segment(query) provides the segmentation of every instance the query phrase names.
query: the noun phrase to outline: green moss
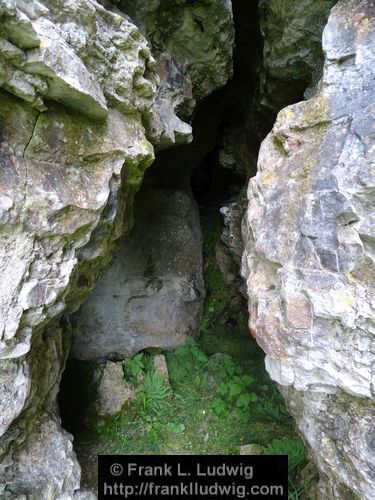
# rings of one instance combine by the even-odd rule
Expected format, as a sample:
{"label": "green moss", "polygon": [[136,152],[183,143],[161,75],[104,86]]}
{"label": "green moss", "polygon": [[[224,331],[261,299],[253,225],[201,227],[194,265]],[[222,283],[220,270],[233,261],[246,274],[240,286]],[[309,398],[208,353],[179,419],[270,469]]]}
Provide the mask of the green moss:
{"label": "green moss", "polygon": [[320,96],[304,101],[295,107],[296,110],[300,106],[303,112],[298,115],[297,123],[291,125],[291,129],[296,130],[303,130],[314,127],[318,127],[321,136],[324,134],[328,125],[331,121],[329,115],[328,104],[324,96],[320,95]]}
{"label": "green moss", "polygon": [[285,137],[281,136],[280,134],[274,133],[272,137],[273,142],[276,147],[280,153],[281,152],[283,155],[287,155],[287,152],[285,148],[284,147]]}

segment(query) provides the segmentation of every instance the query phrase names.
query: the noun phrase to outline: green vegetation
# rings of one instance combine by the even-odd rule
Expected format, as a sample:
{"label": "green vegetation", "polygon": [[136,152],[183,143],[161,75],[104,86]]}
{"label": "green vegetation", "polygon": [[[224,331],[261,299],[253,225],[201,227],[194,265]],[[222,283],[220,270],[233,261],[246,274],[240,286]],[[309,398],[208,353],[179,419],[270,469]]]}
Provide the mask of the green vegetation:
{"label": "green vegetation", "polygon": [[282,438],[273,440],[268,446],[264,447],[263,454],[268,455],[288,455],[289,461],[288,465],[290,474],[295,473],[301,463],[305,463],[306,459],[306,450],[302,441],[297,437],[291,438]]}
{"label": "green vegetation", "polygon": [[284,401],[264,369],[264,355],[255,342],[247,333],[246,316],[241,308],[232,309],[233,287],[226,283],[214,260],[214,248],[220,233],[220,226],[209,227],[210,218],[203,222],[207,296],[199,340],[189,339],[186,344],[172,352],[165,353],[169,376],[169,383],[162,374],[154,371],[153,356],[149,353],[140,353],[124,362],[124,382],[136,387],[136,396],[120,414],[108,420],[104,426],[80,435],[78,448],[87,486],[91,469],[85,462],[85,455],[92,454],[92,442],[99,453],[114,454],[239,454],[241,445],[254,444],[263,454],[287,454],[289,458],[290,499],[299,499],[303,488],[297,479],[306,462],[305,445],[295,432],[293,422],[285,407]]}
{"label": "green vegetation", "polygon": [[162,376],[158,372],[150,371],[145,375],[139,396],[144,412],[153,413],[158,415],[162,413],[164,406],[170,395],[170,389]]}
{"label": "green vegetation", "polygon": [[[286,411],[275,410],[279,421],[264,421],[257,416],[263,418],[265,393],[269,392],[274,398],[274,390],[270,381],[265,385],[257,386],[255,376],[251,374],[251,364],[243,362],[239,363],[226,355],[218,354],[207,356],[193,339],[189,339],[186,345],[166,354],[170,380],[170,386],[160,374],[154,372],[151,363],[145,363],[149,366],[141,371],[142,378],[138,376],[139,354],[136,362],[138,381],[138,396],[122,414],[108,421],[105,426],[96,430],[97,435],[103,438],[112,453],[142,453],[156,451],[163,453],[181,452],[206,454],[211,453],[227,454],[238,453],[240,444],[257,443],[263,446],[270,444],[273,439],[280,439],[288,436],[295,438],[291,419]],[[277,402],[276,407],[283,405],[281,399]],[[130,374],[128,381],[134,380],[134,375]],[[230,421],[237,423],[233,426],[227,426]]]}
{"label": "green vegetation", "polygon": [[247,374],[243,374],[243,370],[241,366],[236,364],[229,358],[223,359],[223,371],[220,375],[220,384],[217,389],[217,396],[212,403],[212,407],[217,415],[224,418],[231,414],[237,420],[241,422],[247,422],[250,420],[251,408],[251,403],[257,402],[258,396],[249,388],[255,383],[255,378]]}
{"label": "green vegetation", "polygon": [[125,374],[132,378],[136,378],[142,373],[144,369],[144,365],[143,361],[144,353],[140,353],[131,358],[127,358],[123,363],[124,370]]}
{"label": "green vegetation", "polygon": [[251,362],[243,360],[237,361],[227,355],[220,354],[206,355],[194,340],[190,339],[186,345],[166,354],[170,380],[169,385],[159,373],[153,371],[152,356],[141,354],[125,361],[125,383],[133,382],[138,385],[137,396],[122,413],[111,419],[102,427],[82,435],[80,440],[93,443],[100,453],[121,454],[238,454],[240,446],[249,443],[259,445],[260,453],[269,454],[289,454],[290,486],[295,498],[299,498],[294,485],[302,468],[306,463],[305,449],[302,441],[294,432],[293,423],[285,408],[281,397],[269,379],[259,386]]}

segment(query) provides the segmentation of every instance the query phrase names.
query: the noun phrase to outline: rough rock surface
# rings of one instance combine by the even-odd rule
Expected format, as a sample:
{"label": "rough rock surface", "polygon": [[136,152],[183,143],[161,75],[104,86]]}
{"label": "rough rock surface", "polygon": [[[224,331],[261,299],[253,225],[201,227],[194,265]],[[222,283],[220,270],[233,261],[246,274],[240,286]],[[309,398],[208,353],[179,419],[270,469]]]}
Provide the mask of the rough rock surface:
{"label": "rough rock surface", "polygon": [[77,463],[73,449],[72,436],[61,428],[59,421],[46,417],[39,422],[34,432],[23,446],[14,452],[13,459],[17,464],[17,484],[7,491],[27,496],[23,497],[34,500],[48,498],[59,498],[60,492],[71,492],[73,486],[79,487],[80,473],[80,468]]}
{"label": "rough rock surface", "polygon": [[169,70],[165,73],[169,80],[169,90],[175,94],[181,91],[184,85],[188,88],[190,82],[194,99],[199,100],[226,84],[233,72],[232,63],[234,32],[231,0],[206,0],[199,2],[184,0],[154,0],[147,4],[142,0],[120,0],[114,2],[130,15],[152,43],[157,58],[161,63],[164,59],[164,65],[169,64],[164,58],[168,55],[169,63],[175,64],[180,78],[176,81],[170,79],[174,77],[174,72]]}
{"label": "rough rock surface", "polygon": [[[0,246],[0,312],[0,497],[13,498],[20,494],[32,498],[70,498],[79,486],[79,470],[68,434],[61,430],[55,401],[61,374],[69,348],[68,333],[60,328],[59,319],[63,311],[76,309],[92,286],[101,267],[109,260],[114,241],[130,223],[132,200],[146,168],[153,160],[153,150],[145,135],[141,117],[151,107],[156,89],[156,77],[152,69],[153,61],[145,40],[131,23],[107,12],[95,2],[43,2],[1,1],[0,6],[0,23],[2,27],[0,84],[7,91],[0,94],[1,145]],[[123,94],[114,94],[112,84],[119,91],[123,84]],[[113,51],[114,60],[105,59]],[[68,106],[63,108],[52,101]]]}
{"label": "rough rock surface", "polygon": [[374,426],[375,416],[374,391],[375,335],[375,260],[374,220],[375,178],[374,174],[375,144],[374,138],[375,118],[373,100],[375,89],[374,69],[375,3],[364,0],[342,0],[333,9],[323,35],[325,59],[324,73],[317,94],[309,100],[286,108],[279,113],[275,126],[262,145],[258,165],[258,174],[250,182],[248,191],[249,203],[244,225],[245,252],[243,258],[243,273],[247,280],[249,299],[250,327],[266,354],[266,366],[272,378],[281,385],[300,428],[312,450],[314,459],[321,473],[320,498],[372,498],[375,490]]}
{"label": "rough rock surface", "polygon": [[323,29],[326,23],[330,10],[338,0],[260,0],[259,6],[260,24],[264,41],[264,57],[261,72],[259,104],[273,114],[285,106],[294,102],[302,97],[307,87],[312,86],[319,80],[323,59],[322,46],[321,42]]}
{"label": "rough rock surface", "polygon": [[109,361],[105,364],[99,386],[95,403],[95,412],[99,418],[103,418],[116,415],[128,401],[134,397],[134,391],[128,384],[124,383],[124,374],[122,364],[121,362],[117,363]]}
{"label": "rough rock surface", "polygon": [[[132,200],[145,168],[152,161],[152,147],[147,141],[139,118],[126,119],[116,110],[109,110],[108,120],[102,125],[71,115],[61,108],[50,105],[50,110],[38,115],[2,93],[0,110],[2,126],[2,161],[5,167],[1,181],[2,190],[1,197],[2,218],[1,237],[1,357],[0,370],[1,458],[0,476],[7,469],[5,481],[0,484],[9,492],[18,486],[20,468],[11,466],[16,463],[13,445],[18,447],[33,430],[40,414],[51,411],[51,395],[55,396],[69,345],[66,332],[62,332],[56,323],[46,332],[46,326],[67,308],[74,309],[89,291],[100,268],[109,259],[112,243],[123,228],[122,215],[126,212],[129,218]],[[71,493],[77,486],[76,476],[58,483],[63,491]],[[30,491],[40,491],[41,484],[29,481]],[[34,443],[38,442],[38,433],[34,433]],[[127,180],[121,186],[121,176]],[[48,383],[54,392],[48,392]]]}
{"label": "rough rock surface", "polygon": [[187,335],[192,334],[198,327],[203,306],[204,290],[202,271],[201,237],[198,212],[194,201],[188,192],[158,188],[144,189],[137,197],[135,208],[135,226],[133,234],[122,242],[119,250],[111,265],[99,280],[91,295],[73,319],[73,337],[72,356],[84,360],[110,357],[122,359],[148,347],[173,348],[184,343]]}
{"label": "rough rock surface", "polygon": [[[227,83],[233,71],[233,55],[234,31],[231,0],[206,0],[202,2],[194,2],[175,0],[145,2],[141,0],[119,0],[118,4],[135,20],[152,44],[160,83],[157,93],[151,125],[152,134],[160,138],[156,143],[157,149],[164,149],[173,143],[180,144],[191,142],[191,127],[180,120],[191,117],[197,102]],[[165,115],[175,117],[172,119],[165,119]]]}
{"label": "rough rock surface", "polygon": [[221,238],[223,242],[229,250],[232,256],[234,262],[239,266],[243,252],[243,243],[241,233],[241,223],[245,210],[245,196],[241,193],[239,196],[237,201],[233,201],[220,208],[220,213],[222,214],[224,223],[224,229]]}
{"label": "rough rock surface", "polygon": [[135,109],[145,112],[151,105],[156,89],[155,62],[151,55],[146,41],[135,26],[123,16],[109,12],[93,0],[66,1],[60,0],[49,0],[30,2],[22,0],[2,0],[0,25],[5,36],[4,47],[1,51],[2,62],[0,81],[2,86],[38,109],[45,110],[44,98],[55,100],[97,119],[105,119],[108,112],[108,104],[114,104],[123,111],[131,112]]}

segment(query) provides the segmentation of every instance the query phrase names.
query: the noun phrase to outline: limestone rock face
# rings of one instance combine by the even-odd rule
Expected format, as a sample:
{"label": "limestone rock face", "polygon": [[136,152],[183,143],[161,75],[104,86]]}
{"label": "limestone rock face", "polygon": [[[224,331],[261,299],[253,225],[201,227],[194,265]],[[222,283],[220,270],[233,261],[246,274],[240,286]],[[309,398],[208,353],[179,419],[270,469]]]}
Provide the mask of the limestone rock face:
{"label": "limestone rock face", "polygon": [[[62,311],[77,308],[92,286],[101,266],[109,260],[114,240],[122,233],[124,212],[129,219],[133,195],[142,178],[143,172],[153,159],[152,147],[146,140],[140,118],[127,119],[115,109],[110,109],[106,122],[98,124],[70,114],[64,109],[51,105],[49,110],[39,115],[2,93],[0,107],[2,131],[1,256],[0,263],[1,331],[0,363],[1,378],[1,446],[2,462],[7,468],[7,482],[13,461],[12,444],[16,438],[18,446],[26,436],[20,437],[21,428],[30,433],[39,414],[48,411],[50,394],[41,390],[40,384],[47,384],[43,378],[51,379],[49,383],[58,385],[69,344],[64,333],[55,325],[47,336],[43,331],[52,320],[61,316]],[[66,480],[61,485],[75,487]],[[20,468],[14,470],[15,479]],[[17,416],[17,424],[12,424]]]}
{"label": "limestone rock face", "polygon": [[92,294],[73,319],[73,337],[72,356],[83,360],[109,358],[122,359],[148,347],[172,348],[183,344],[187,336],[196,331],[200,320],[204,296],[202,269],[201,237],[198,212],[195,202],[187,192],[160,188],[144,188],[136,199],[134,232],[121,243],[119,251],[108,269],[99,280]]}
{"label": "limestone rock face", "polygon": [[[206,0],[202,2],[191,2],[187,0],[155,0],[146,4],[141,0],[121,0],[116,3],[135,20],[147,37],[156,48],[157,58],[162,60],[166,53],[172,54],[172,61],[185,65],[182,82],[186,83],[186,79],[190,80],[193,90],[194,97],[199,100],[224,85],[232,74],[232,60],[234,31],[231,0]],[[180,88],[170,78],[174,76],[169,70],[168,74],[170,90],[176,91]]]}
{"label": "limestone rock face", "polygon": [[0,467],[0,497],[13,498],[25,495],[29,498],[71,498],[79,486],[80,470],[74,454],[70,436],[61,429],[56,400],[61,375],[69,349],[69,330],[60,326],[61,315],[77,309],[92,287],[101,268],[110,260],[115,240],[130,227],[133,198],[146,168],[153,161],[153,148],[147,139],[142,120],[152,106],[157,83],[152,58],[146,41],[132,23],[108,12],[95,2],[25,2],[21,1],[0,2],[1,43],[0,98],[0,187]]}
{"label": "limestone rock face", "polygon": [[320,489],[321,498],[347,498],[349,491],[361,498],[372,498],[375,487],[374,421],[375,311],[374,211],[375,191],[374,161],[375,156],[373,95],[375,91],[374,66],[375,13],[373,2],[342,0],[333,8],[323,35],[323,48],[325,55],[324,73],[317,94],[309,100],[283,109],[279,114],[274,128],[262,144],[258,165],[258,173],[250,182],[248,191],[249,203],[243,227],[245,244],[243,259],[243,273],[247,280],[249,299],[250,327],[266,354],[266,366],[272,378],[281,385],[300,428],[311,448],[322,478]]}
{"label": "limestone rock face", "polygon": [[80,468],[75,457],[73,450],[72,436],[62,429],[58,421],[46,417],[38,423],[35,429],[35,434],[31,435],[23,447],[14,453],[13,459],[17,464],[17,482],[15,486],[8,490],[8,495],[13,498],[9,493],[25,494],[27,499],[36,500],[43,498],[59,498],[61,490],[67,493],[79,487],[80,473]]}
{"label": "limestone rock face", "polygon": [[146,41],[135,26],[123,16],[108,11],[93,0],[66,1],[60,0],[50,0],[27,2],[20,0],[7,1],[3,0],[0,24],[5,35],[1,52],[1,62],[0,85],[42,111],[45,107],[44,98],[51,99],[62,103],[94,118],[105,120],[108,112],[107,103],[114,104],[123,111],[131,112],[136,109],[144,113],[151,105],[156,89],[155,62],[152,57]]}

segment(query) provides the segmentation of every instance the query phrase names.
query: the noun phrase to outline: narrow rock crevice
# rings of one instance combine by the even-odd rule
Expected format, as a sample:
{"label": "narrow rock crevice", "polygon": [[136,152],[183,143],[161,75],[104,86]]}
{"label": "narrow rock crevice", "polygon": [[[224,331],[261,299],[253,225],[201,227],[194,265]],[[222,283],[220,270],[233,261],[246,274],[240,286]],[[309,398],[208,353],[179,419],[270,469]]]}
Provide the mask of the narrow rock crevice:
{"label": "narrow rock crevice", "polygon": [[[232,0],[235,31],[235,48],[233,58],[233,76],[226,85],[210,94],[197,104],[191,120],[193,139],[190,143],[159,150],[153,165],[145,174],[142,186],[135,200],[135,225],[132,234],[120,241],[120,248],[108,270],[103,274],[89,299],[71,319],[73,328],[72,351],[61,384],[60,405],[64,428],[76,435],[76,449],[83,468],[84,486],[94,487],[93,457],[103,444],[97,443],[93,437],[85,438],[85,434],[93,425],[93,410],[101,382],[107,376],[108,362],[119,363],[136,354],[172,351],[185,343],[190,336],[196,337],[206,356],[228,355],[269,391],[268,396],[258,387],[254,397],[265,403],[256,424],[261,426],[273,419],[276,405],[282,421],[282,430],[297,449],[302,446],[287,413],[265,371],[262,352],[252,337],[256,335],[255,329],[248,327],[247,291],[240,274],[243,246],[241,223],[247,204],[246,189],[249,178],[256,174],[258,155],[261,142],[270,131],[281,108],[312,94],[321,73],[322,57],[320,34],[332,2],[325,2],[325,11],[311,9],[297,33],[286,36],[283,59],[274,54],[272,23],[280,23],[279,30],[286,29],[290,20],[272,4]],[[279,439],[278,432],[264,428],[251,444],[262,446]],[[306,52],[295,53],[296,39],[300,44],[302,37]],[[309,39],[306,35],[310,30],[309,23],[316,25],[317,33]],[[181,117],[186,119],[186,105],[179,106]],[[200,20],[193,19],[200,32],[205,32]],[[79,385],[75,384],[77,378],[85,382]],[[122,370],[113,364],[111,370]]]}
{"label": "narrow rock crevice", "polygon": [[[241,222],[247,202],[245,189],[249,178],[255,175],[260,143],[270,130],[280,105],[298,101],[309,80],[305,72],[302,80],[283,82],[279,87],[278,104],[266,104],[269,66],[263,58],[263,43],[261,27],[265,23],[267,7],[261,1],[260,19],[257,1],[232,0],[235,29],[234,74],[227,84],[198,103],[192,119],[193,139],[191,143],[159,151],[151,168],[146,172],[141,189],[135,200],[135,225],[132,234],[120,242],[120,249],[110,267],[100,279],[90,298],[73,318],[73,348],[63,377],[59,401],[64,427],[75,435],[78,456],[82,464],[84,485],[91,488],[95,482],[92,458],[98,450],[97,445],[84,436],[91,424],[89,416],[107,361],[119,362],[137,353],[174,349],[185,342],[189,335],[197,337],[205,352],[210,355],[223,353],[242,363],[246,359],[255,371],[257,380],[269,383],[264,367],[263,356],[247,327],[246,291],[240,273],[242,250]],[[257,441],[266,443],[271,437],[267,429]],[[293,436],[293,424],[286,420],[289,431]],[[287,93],[283,96],[280,87],[287,86]],[[213,275],[220,276],[220,282],[211,279]],[[215,296],[221,286],[221,297]]]}

